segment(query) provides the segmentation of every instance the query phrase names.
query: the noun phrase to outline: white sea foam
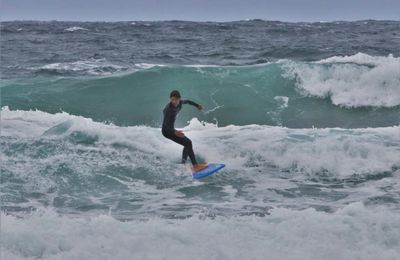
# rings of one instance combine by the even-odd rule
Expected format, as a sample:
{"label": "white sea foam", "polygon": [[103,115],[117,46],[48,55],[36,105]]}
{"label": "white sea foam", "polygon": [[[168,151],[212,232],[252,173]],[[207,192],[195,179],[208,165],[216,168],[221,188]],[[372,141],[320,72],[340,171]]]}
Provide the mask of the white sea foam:
{"label": "white sea foam", "polygon": [[150,69],[156,67],[164,67],[167,65],[159,64],[143,63],[137,63],[133,66],[136,68],[143,69]]}
{"label": "white sea foam", "polygon": [[125,222],[120,222],[107,215],[101,215],[89,218],[61,216],[50,210],[41,210],[23,218],[2,214],[1,218],[2,242],[2,259],[115,259],[262,259],[372,259],[397,259],[400,254],[400,215],[383,207],[367,208],[361,203],[353,203],[333,213],[320,212],[310,209],[297,211],[283,208],[274,208],[266,217],[242,216],[230,217],[204,218],[200,215],[185,219],[166,219],[154,218],[144,221],[137,220]]}
{"label": "white sea foam", "polygon": [[[20,207],[34,207],[40,210],[29,216],[22,214],[18,217],[2,213],[1,220],[2,241],[1,248],[2,259],[228,259],[395,259],[400,253],[400,214],[395,206],[386,203],[378,207],[357,202],[383,195],[398,192],[398,170],[393,172],[393,177],[365,183],[349,189],[344,188],[325,196],[331,188],[319,183],[313,196],[285,197],[278,191],[289,192],[300,179],[307,186],[307,179],[297,178],[325,170],[337,177],[381,173],[400,166],[400,127],[356,129],[293,129],[255,125],[219,127],[193,119],[184,129],[185,134],[192,139],[196,153],[208,160],[227,163],[226,173],[222,173],[213,180],[202,182],[192,181],[184,176],[173,161],[180,156],[181,147],[161,136],[160,129],[144,126],[120,127],[65,113],[52,114],[40,111],[13,111],[4,106],[1,111],[2,169],[12,173],[15,178],[24,181],[23,188],[26,193],[31,191],[41,195],[39,200],[31,199],[15,204]],[[82,198],[90,205],[101,204],[103,199],[110,202],[109,215],[82,212],[72,215],[55,213],[53,209],[43,209],[40,202],[48,198],[50,206],[54,200],[51,196],[69,196],[58,192],[47,192],[58,185],[56,179],[64,185],[75,185],[68,182],[78,178],[79,186],[102,177],[99,183],[92,183],[96,190],[105,188],[105,180],[114,184],[111,188],[115,193],[91,194]],[[129,214],[132,221],[122,222],[115,219],[121,213],[113,206],[120,203],[128,190],[135,200],[133,205],[142,205]],[[58,174],[47,174],[46,170],[53,166],[68,167],[69,171]],[[89,144],[74,143],[73,138],[79,137],[79,133],[95,140]],[[212,187],[217,190],[217,198],[209,202],[203,192]],[[115,171],[101,172],[111,166],[122,166],[128,174],[120,176]],[[274,178],[271,168],[284,170],[285,178]],[[319,203],[330,208],[329,213],[308,206]],[[170,212],[175,216],[192,216],[184,219],[177,217],[167,219],[158,217]],[[130,178],[136,167],[145,173],[134,179]],[[244,215],[234,213],[255,213],[264,217]],[[46,150],[45,143],[53,143],[51,151]],[[218,212],[215,218],[210,218],[214,211]],[[70,196],[78,195],[71,191]]]}
{"label": "white sea foam", "polygon": [[104,59],[91,59],[85,60],[71,62],[51,63],[40,67],[32,67],[31,69],[37,70],[38,69],[48,71],[55,71],[61,73],[79,73],[100,76],[120,75],[122,73],[130,73],[142,70],[151,69],[157,67],[163,67],[168,66],[161,64],[137,63],[129,66],[125,66],[111,63]]}
{"label": "white sea foam", "polygon": [[[53,63],[45,65],[39,68],[42,70],[55,71],[62,73],[75,72],[80,73],[87,73],[93,75],[110,75],[116,72],[126,71],[127,69],[126,67],[110,63],[104,59],[92,59],[90,60],[84,60],[72,62],[57,63]],[[38,68],[33,68],[36,69]]]}
{"label": "white sea foam", "polygon": [[390,55],[386,57],[377,57],[359,53],[351,56],[337,56],[329,58],[313,63],[285,61],[282,66],[285,71],[285,77],[296,80],[296,84],[298,89],[302,94],[324,98],[330,98],[333,104],[346,107],[360,107],[364,106],[385,107],[392,107],[400,105],[400,58]]}
{"label": "white sea foam", "polygon": [[[371,173],[389,171],[396,166],[400,166],[400,127],[394,127],[367,129],[356,129],[352,130],[340,129],[292,129],[254,125],[244,126],[229,126],[220,128],[204,126],[202,131],[197,131],[201,126],[193,119],[187,130],[197,130],[190,134],[196,141],[198,150],[208,155],[206,159],[224,161],[236,167],[242,168],[249,164],[271,164],[283,169],[290,169],[302,172],[311,173],[326,171],[343,176],[348,176],[359,173]],[[212,152],[208,147],[209,143],[214,143],[215,148]],[[207,139],[205,143],[200,142]]]}
{"label": "white sea foam", "polygon": [[322,59],[322,60],[315,62],[320,64],[341,63],[352,63],[362,65],[371,65],[378,66],[382,64],[382,63],[393,62],[399,62],[400,58],[396,57],[395,57],[391,54],[385,57],[386,56],[373,56],[363,53],[358,53],[353,55],[343,56],[335,56],[324,59]]}
{"label": "white sea foam", "polygon": [[88,29],[82,27],[74,26],[72,27],[66,28],[65,31],[73,32],[76,31],[87,31]]}
{"label": "white sea foam", "polygon": [[[349,176],[353,174],[372,174],[390,170],[394,167],[400,167],[400,126],[380,128],[352,129],[290,129],[286,128],[255,125],[218,127],[210,123],[202,123],[193,118],[190,123],[184,130],[193,141],[197,152],[204,155],[206,161],[222,161],[237,169],[245,169],[249,164],[264,165],[274,165],[280,168],[306,173],[325,171],[342,176]],[[56,136],[69,135],[74,132],[79,131],[98,138],[97,142],[106,144],[119,143],[132,146],[142,151],[153,153],[170,160],[175,156],[168,151],[181,150],[179,146],[164,139],[160,134],[160,129],[143,126],[127,127],[121,127],[100,123],[78,116],[73,116],[66,113],[50,114],[39,111],[11,111],[5,107],[2,111],[2,135],[6,136],[27,137],[39,137],[45,133],[51,134],[56,132]],[[51,129],[57,127],[56,131]]]}
{"label": "white sea foam", "polygon": [[274,99],[275,100],[279,103],[279,108],[280,110],[286,108],[288,106],[289,98],[290,97],[282,96],[275,96]]}

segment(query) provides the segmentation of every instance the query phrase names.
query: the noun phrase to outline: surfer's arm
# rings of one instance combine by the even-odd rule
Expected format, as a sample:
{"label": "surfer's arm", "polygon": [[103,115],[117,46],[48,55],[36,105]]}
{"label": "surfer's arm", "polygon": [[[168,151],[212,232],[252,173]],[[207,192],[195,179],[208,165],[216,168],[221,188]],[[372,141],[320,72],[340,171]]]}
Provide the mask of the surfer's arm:
{"label": "surfer's arm", "polygon": [[199,104],[193,101],[189,100],[182,100],[182,104],[189,104],[193,106],[194,106],[200,110],[202,109],[202,106]]}

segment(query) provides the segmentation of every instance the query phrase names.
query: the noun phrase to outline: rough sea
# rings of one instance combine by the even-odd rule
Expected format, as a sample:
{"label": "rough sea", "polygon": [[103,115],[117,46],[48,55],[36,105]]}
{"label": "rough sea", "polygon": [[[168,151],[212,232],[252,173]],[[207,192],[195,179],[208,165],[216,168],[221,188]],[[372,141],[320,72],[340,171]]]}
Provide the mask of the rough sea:
{"label": "rough sea", "polygon": [[[51,22],[28,21],[2,22],[0,27],[1,155],[1,259],[119,259],[363,259],[400,259],[400,21],[378,21],[291,23],[275,21],[250,20],[231,22],[138,21],[132,22]],[[182,147],[161,136],[162,110],[169,101],[169,92],[179,89],[183,97],[202,104],[205,109],[201,112],[186,104],[175,123],[192,141],[199,162],[223,162],[227,168],[202,180],[193,180],[189,166],[180,164]]]}

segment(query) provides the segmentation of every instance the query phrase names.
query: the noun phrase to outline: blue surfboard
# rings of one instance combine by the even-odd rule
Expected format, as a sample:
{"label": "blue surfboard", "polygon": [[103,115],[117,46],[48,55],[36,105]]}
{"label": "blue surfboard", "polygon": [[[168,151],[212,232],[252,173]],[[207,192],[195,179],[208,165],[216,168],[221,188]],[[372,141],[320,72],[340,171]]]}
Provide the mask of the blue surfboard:
{"label": "blue surfboard", "polygon": [[212,174],[216,172],[225,167],[225,164],[213,163],[209,163],[207,167],[199,171],[192,173],[192,177],[195,179],[198,179],[203,178]]}

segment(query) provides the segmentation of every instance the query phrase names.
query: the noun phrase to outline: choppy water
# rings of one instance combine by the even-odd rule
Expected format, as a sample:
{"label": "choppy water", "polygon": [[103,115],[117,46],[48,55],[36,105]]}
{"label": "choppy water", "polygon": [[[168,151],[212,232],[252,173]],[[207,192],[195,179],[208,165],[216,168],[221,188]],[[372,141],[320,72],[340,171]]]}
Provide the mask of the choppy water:
{"label": "choppy water", "polygon": [[[51,22],[5,22],[1,24],[1,190],[2,205],[1,226],[1,253],[3,259],[323,259],[400,259],[400,21],[373,21],[318,23],[286,23],[254,20],[228,23],[162,22],[86,23]],[[208,178],[198,181],[191,178],[189,169],[179,163],[181,147],[163,138],[160,132],[162,109],[168,101],[168,93],[175,88],[181,90],[183,96],[203,104],[205,108],[201,113],[189,106],[183,108],[177,123],[193,141],[195,152],[201,161],[226,163],[226,169]]]}

